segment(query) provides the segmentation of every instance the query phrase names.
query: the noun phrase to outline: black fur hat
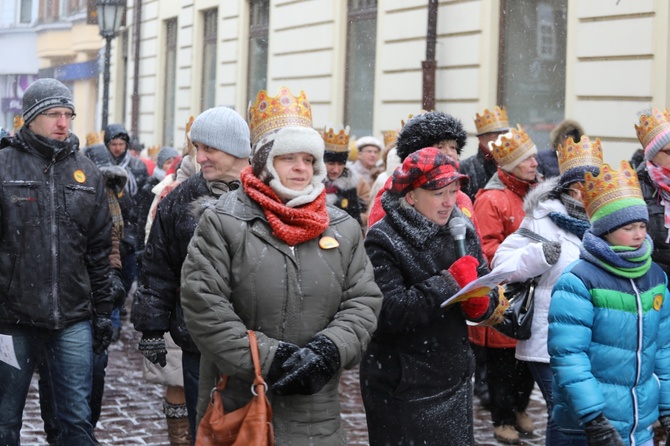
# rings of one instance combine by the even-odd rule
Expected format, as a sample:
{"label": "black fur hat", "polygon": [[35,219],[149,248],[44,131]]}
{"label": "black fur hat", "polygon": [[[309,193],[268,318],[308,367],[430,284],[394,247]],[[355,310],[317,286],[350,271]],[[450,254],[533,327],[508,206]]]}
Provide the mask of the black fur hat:
{"label": "black fur hat", "polygon": [[397,154],[402,161],[412,153],[423,148],[433,146],[442,141],[447,140],[455,140],[457,145],[457,151],[459,156],[467,140],[467,134],[460,120],[448,114],[437,111],[433,111],[414,116],[402,128],[397,138]]}

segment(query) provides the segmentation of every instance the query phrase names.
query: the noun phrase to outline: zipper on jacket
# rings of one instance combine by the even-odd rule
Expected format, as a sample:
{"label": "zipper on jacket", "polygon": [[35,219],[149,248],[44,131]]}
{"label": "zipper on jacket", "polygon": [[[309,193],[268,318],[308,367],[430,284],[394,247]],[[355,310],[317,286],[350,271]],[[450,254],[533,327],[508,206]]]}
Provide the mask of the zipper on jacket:
{"label": "zipper on jacket", "polygon": [[643,332],[643,319],[641,297],[633,279],[629,279],[636,297],[636,307],[638,319],[638,331],[636,355],[636,373],[634,385],[631,390],[631,394],[633,402],[633,411],[634,413],[632,427],[629,437],[631,446],[636,446],[635,438],[635,434],[639,418],[638,404],[635,390],[639,383],[641,368],[641,356]]}
{"label": "zipper on jacket", "polygon": [[55,161],[55,156],[51,163],[45,170],[46,174],[48,170],[50,189],[50,207],[51,229],[51,245],[52,279],[52,302],[55,327],[59,327],[59,317],[58,294],[59,290],[58,281],[58,263],[57,240],[58,233],[57,232],[55,198],[56,194],[55,189],[55,178],[54,171],[48,169]]}
{"label": "zipper on jacket", "polygon": [[50,168],[56,163],[56,155],[54,152],[54,156],[53,154],[52,159],[49,164],[45,167],[44,172],[45,174],[49,172]]}

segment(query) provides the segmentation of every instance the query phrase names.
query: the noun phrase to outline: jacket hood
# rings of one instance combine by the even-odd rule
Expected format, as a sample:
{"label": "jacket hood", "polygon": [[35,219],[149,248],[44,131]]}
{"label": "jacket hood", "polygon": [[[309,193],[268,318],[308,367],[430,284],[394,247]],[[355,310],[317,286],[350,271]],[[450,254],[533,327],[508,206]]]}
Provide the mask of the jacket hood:
{"label": "jacket hood", "polygon": [[105,145],[101,144],[95,144],[85,148],[83,151],[85,156],[91,160],[99,169],[105,166],[111,166],[117,164],[113,161],[111,153],[107,149]]}
{"label": "jacket hood", "polygon": [[558,124],[550,133],[550,139],[552,147],[555,151],[564,138],[572,137],[575,142],[579,141],[584,133],[584,131],[580,124],[574,120],[566,119]]}
{"label": "jacket hood", "polygon": [[129,147],[130,139],[129,133],[127,131],[121,124],[111,124],[107,126],[104,132],[104,143],[106,147],[112,139],[121,138],[125,140],[127,144],[127,148]]}
{"label": "jacket hood", "polygon": [[539,203],[550,198],[557,188],[558,187],[559,177],[554,177],[540,183],[529,191],[524,198],[523,207],[526,215],[533,215],[533,211],[538,207]]}

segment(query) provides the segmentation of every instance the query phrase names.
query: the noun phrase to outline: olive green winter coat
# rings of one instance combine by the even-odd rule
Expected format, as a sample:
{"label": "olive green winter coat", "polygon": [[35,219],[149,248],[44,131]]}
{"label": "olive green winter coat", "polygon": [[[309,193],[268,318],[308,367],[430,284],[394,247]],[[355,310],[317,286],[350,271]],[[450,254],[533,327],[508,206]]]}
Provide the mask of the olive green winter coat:
{"label": "olive green winter coat", "polygon": [[[226,411],[235,409],[249,402],[253,371],[246,330],[251,329],[257,332],[263,376],[267,375],[280,340],[304,346],[318,333],[327,336],[339,349],[342,367],[350,368],[358,364],[376,326],[383,296],[375,283],[372,268],[364,249],[360,225],[343,211],[328,206],[330,225],[321,236],[292,247],[274,236],[261,208],[240,189],[223,196],[214,204],[206,206],[188,250],[182,271],[182,304],[188,329],[201,352],[198,421],[204,415],[210,392],[221,373],[231,376],[223,398]],[[321,391],[313,395],[276,396],[269,392],[274,414],[276,445],[345,445],[346,441],[341,422],[337,374]],[[318,242],[324,237],[333,237],[340,246],[322,248]]]}

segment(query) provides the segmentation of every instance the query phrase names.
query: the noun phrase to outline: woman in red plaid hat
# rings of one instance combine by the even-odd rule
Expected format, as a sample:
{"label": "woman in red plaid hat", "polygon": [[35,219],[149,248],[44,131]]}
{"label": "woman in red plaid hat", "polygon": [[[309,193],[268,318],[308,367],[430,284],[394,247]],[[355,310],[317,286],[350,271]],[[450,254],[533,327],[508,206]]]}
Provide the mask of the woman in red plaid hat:
{"label": "woman in red plaid hat", "polygon": [[[462,184],[469,178],[458,172],[453,160],[436,148],[428,147],[408,155],[394,173],[390,187],[382,196],[381,201],[386,216],[369,229],[365,243],[366,250],[374,267],[375,279],[384,295],[378,326],[361,364],[361,386],[371,445],[397,444],[460,445],[474,444],[472,421],[472,375],[474,371],[474,361],[468,340],[466,320],[484,321],[491,317],[497,303],[497,298],[475,297],[461,303],[441,308],[443,302],[477,277],[489,271],[473,224],[456,205],[456,198]],[[465,227],[465,256],[459,256],[447,223],[458,217]]]}

